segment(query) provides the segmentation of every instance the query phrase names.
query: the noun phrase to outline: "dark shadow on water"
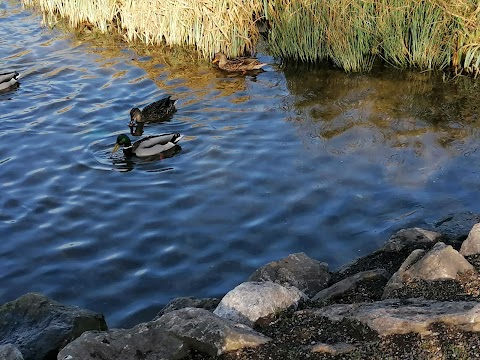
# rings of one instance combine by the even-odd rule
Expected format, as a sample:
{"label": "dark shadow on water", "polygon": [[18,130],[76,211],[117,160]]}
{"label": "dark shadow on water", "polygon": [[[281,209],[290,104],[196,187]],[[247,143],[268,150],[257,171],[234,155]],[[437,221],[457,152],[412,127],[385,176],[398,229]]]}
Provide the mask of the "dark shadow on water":
{"label": "dark shadow on water", "polygon": [[15,83],[15,84],[9,87],[4,89],[0,89],[0,100],[9,100],[12,98],[8,98],[6,94],[9,94],[15,92],[19,89],[20,83]]}

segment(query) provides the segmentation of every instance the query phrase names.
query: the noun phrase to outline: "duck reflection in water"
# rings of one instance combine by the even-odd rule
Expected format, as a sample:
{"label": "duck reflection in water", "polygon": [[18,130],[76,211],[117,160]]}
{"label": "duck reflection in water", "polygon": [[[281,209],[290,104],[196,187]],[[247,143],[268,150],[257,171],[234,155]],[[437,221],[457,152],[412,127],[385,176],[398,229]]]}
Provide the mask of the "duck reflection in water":
{"label": "duck reflection in water", "polygon": [[143,132],[144,124],[145,123],[134,123],[130,122],[128,125],[128,126],[130,129],[130,134],[133,136],[139,136],[143,135],[144,131]]}

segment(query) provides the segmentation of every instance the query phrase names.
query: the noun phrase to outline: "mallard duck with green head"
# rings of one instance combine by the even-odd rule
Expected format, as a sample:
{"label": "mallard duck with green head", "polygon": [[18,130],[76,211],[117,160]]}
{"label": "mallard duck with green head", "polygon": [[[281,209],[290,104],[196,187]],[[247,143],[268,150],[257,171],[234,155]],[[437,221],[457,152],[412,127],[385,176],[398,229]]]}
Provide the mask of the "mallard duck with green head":
{"label": "mallard duck with green head", "polygon": [[124,134],[118,135],[115,146],[112,151],[112,153],[116,152],[123,145],[123,152],[126,157],[130,157],[134,156],[141,157],[149,157],[163,153],[174,148],[183,136],[178,133],[170,133],[168,134],[164,134],[145,137],[137,141],[132,144],[130,138]]}
{"label": "mallard duck with green head", "polygon": [[130,114],[131,120],[129,124],[129,127],[135,126],[140,123],[153,122],[158,122],[168,120],[171,115],[176,112],[175,104],[177,100],[172,100],[170,95],[169,97],[164,98],[152,103],[147,106],[142,110],[136,107],[131,109]]}
{"label": "mallard duck with green head", "polygon": [[16,72],[12,72],[4,73],[0,74],[0,90],[8,89],[9,88],[17,84],[18,84],[18,80],[20,76],[19,72],[14,71]]}
{"label": "mallard duck with green head", "polygon": [[217,52],[214,57],[212,63],[218,63],[218,67],[223,70],[231,72],[241,72],[245,73],[246,71],[259,70],[264,66],[268,64],[264,63],[261,63],[258,59],[254,58],[243,57],[239,58],[232,59],[228,59],[226,55],[221,52]]}

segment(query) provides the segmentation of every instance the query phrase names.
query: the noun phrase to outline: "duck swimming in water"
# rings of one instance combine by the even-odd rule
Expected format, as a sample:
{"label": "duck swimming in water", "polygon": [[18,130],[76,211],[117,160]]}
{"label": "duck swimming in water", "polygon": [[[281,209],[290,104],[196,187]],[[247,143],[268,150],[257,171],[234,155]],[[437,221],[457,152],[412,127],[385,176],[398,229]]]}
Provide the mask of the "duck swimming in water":
{"label": "duck swimming in water", "polygon": [[165,121],[176,111],[175,104],[178,100],[172,100],[170,95],[167,97],[152,103],[147,106],[142,110],[135,108],[131,109],[130,114],[131,120],[128,126],[130,127],[135,126],[139,123],[154,122]]}
{"label": "duck swimming in water", "polygon": [[241,72],[245,73],[247,71],[256,70],[260,70],[264,66],[268,64],[264,63],[261,63],[258,59],[254,58],[243,58],[227,59],[226,55],[220,52],[217,52],[214,57],[212,63],[218,63],[218,67],[223,70],[231,72]]}
{"label": "duck swimming in water", "polygon": [[15,71],[15,72],[4,73],[0,74],[0,90],[3,90],[13,86],[17,84],[20,75],[19,73]]}
{"label": "duck swimming in water", "polygon": [[118,135],[115,146],[112,151],[112,153],[116,152],[123,145],[123,152],[126,157],[130,157],[134,156],[141,157],[149,157],[160,154],[163,152],[170,150],[178,145],[177,144],[183,136],[178,133],[171,133],[169,134],[165,134],[150,136],[141,139],[132,144],[130,138],[124,134]]}

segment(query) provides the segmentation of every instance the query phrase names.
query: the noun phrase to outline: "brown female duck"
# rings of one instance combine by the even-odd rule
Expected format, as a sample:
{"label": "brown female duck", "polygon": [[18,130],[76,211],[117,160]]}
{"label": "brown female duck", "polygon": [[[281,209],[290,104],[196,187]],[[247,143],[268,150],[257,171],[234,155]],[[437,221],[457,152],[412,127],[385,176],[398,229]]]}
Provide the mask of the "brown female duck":
{"label": "brown female duck", "polygon": [[245,73],[246,71],[259,70],[264,66],[268,64],[264,63],[261,63],[258,59],[254,58],[246,58],[246,57],[231,59],[227,59],[226,55],[220,52],[215,54],[212,63],[218,63],[218,67],[223,70],[231,72],[241,72]]}
{"label": "brown female duck", "polygon": [[171,95],[167,97],[159,100],[146,106],[143,110],[136,108],[131,109],[130,114],[131,120],[128,127],[133,126],[141,123],[150,122],[158,122],[168,120],[171,115],[176,112],[175,103],[178,101],[171,99]]}

